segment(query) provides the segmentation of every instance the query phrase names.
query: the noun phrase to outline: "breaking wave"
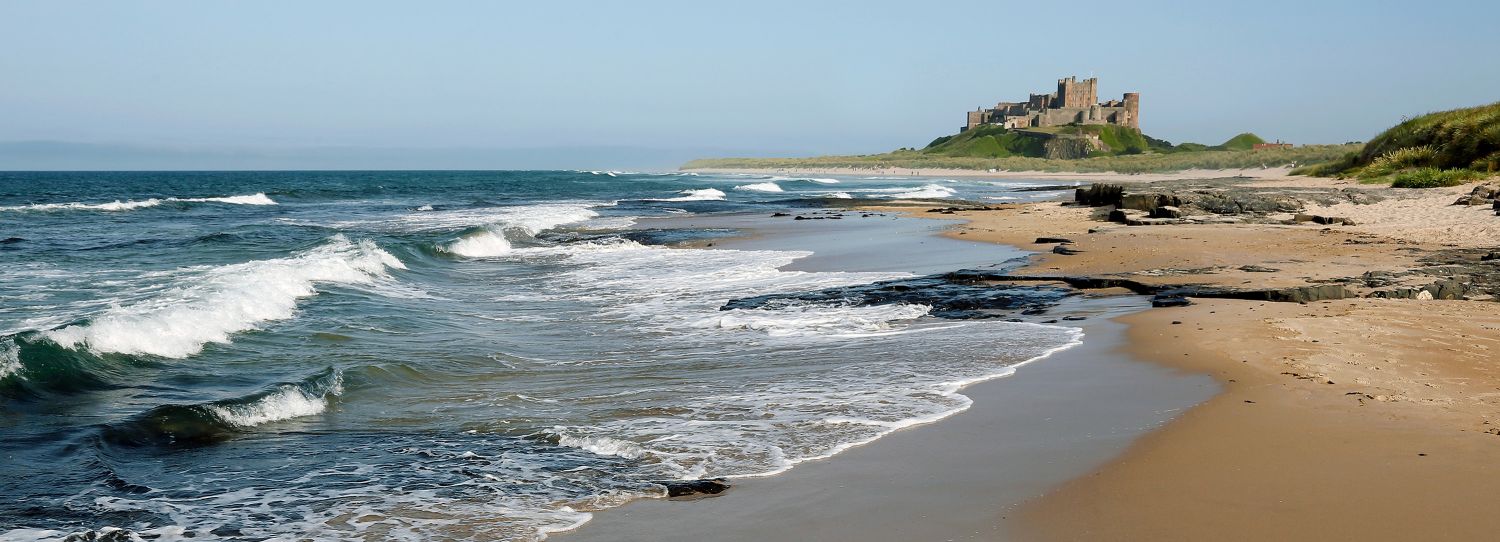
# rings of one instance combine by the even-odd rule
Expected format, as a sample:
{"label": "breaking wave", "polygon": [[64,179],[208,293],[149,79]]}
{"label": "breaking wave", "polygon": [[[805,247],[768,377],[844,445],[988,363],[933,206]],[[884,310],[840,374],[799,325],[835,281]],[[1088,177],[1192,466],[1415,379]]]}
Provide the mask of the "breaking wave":
{"label": "breaking wave", "polygon": [[[585,205],[533,205],[490,210],[484,219],[487,223],[477,230],[466,234],[440,249],[455,255],[472,258],[497,257],[509,253],[512,249],[512,242],[507,236],[507,232],[513,232],[520,235],[533,236],[543,231],[564,225],[587,221],[600,215]],[[439,223],[455,217],[438,217]]]}
{"label": "breaking wave", "polygon": [[769,192],[782,192],[784,191],[780,186],[773,182],[767,182],[736,186],[733,190],[746,191]]}
{"label": "breaking wave", "polygon": [[278,205],[262,192],[257,194],[219,197],[191,198],[151,198],[143,200],[120,200],[104,203],[87,203],[77,202],[36,204],[0,207],[0,211],[27,211],[42,212],[76,210],[99,211],[125,211],[159,206],[165,203],[220,203],[244,205]]}
{"label": "breaking wave", "polygon": [[256,329],[261,323],[290,318],[295,312],[297,300],[317,294],[317,284],[368,284],[387,276],[388,268],[405,269],[399,260],[367,239],[356,243],[339,234],[325,244],[290,257],[227,265],[185,272],[180,285],[150,299],[132,305],[112,307],[84,324],[72,325],[42,333],[47,339],[66,348],[86,348],[94,353],[145,354],[169,358],[184,358],[197,354],[207,343],[231,343],[231,334]]}
{"label": "breaking wave", "polygon": [[876,195],[875,197],[898,199],[938,199],[950,197],[956,194],[956,190],[948,187],[936,184],[928,184],[921,187],[893,193]]}
{"label": "breaking wave", "polygon": [[727,195],[723,191],[712,188],[707,188],[703,189],[693,189],[680,191],[681,196],[672,198],[652,199],[647,199],[643,201],[659,201],[670,202],[693,201],[705,201],[724,200]]}

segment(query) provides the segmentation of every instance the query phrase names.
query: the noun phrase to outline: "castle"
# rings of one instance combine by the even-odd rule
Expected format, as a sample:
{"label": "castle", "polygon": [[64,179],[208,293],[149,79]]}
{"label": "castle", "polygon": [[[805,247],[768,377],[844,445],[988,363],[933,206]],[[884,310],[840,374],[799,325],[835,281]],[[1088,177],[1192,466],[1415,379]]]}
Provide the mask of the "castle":
{"label": "castle", "polygon": [[1028,102],[1001,102],[991,109],[979,109],[968,112],[964,131],[982,125],[993,125],[1011,129],[1016,128],[1057,126],[1077,123],[1088,125],[1113,124],[1139,129],[1139,93],[1125,93],[1122,100],[1114,100],[1098,103],[1097,78],[1090,78],[1080,82],[1074,76],[1058,80],[1057,92],[1048,94],[1031,94]]}

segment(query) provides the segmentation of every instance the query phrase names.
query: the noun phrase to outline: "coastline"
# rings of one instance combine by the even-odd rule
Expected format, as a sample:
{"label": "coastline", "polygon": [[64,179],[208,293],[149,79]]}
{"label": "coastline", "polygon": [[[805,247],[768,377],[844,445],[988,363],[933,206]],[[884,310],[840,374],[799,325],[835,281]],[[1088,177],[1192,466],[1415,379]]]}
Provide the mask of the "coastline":
{"label": "coastline", "polygon": [[[1335,537],[1383,539],[1480,539],[1500,526],[1476,505],[1500,497],[1500,374],[1491,359],[1500,348],[1500,313],[1494,302],[1358,298],[1296,304],[1228,299],[1199,300],[1192,307],[1152,309],[1121,315],[1110,364],[1126,366],[1136,360],[1179,377],[1211,377],[1222,390],[1165,425],[1142,428],[1106,458],[1072,464],[1072,474],[1045,481],[980,475],[998,469],[1015,449],[992,442],[985,453],[962,454],[950,435],[993,429],[974,419],[1005,415],[1011,395],[1028,396],[1049,371],[1101,346],[1089,343],[1005,378],[972,386],[973,408],[938,423],[909,428],[827,460],[800,466],[791,475],[749,482],[707,505],[651,500],[600,513],[600,519],[567,539],[704,539],[909,540],[913,539],[1126,540],[1319,540]],[[1038,252],[1018,275],[1129,276],[1140,283],[1293,288],[1327,283],[1368,272],[1402,274],[1452,250],[1494,248],[1492,224],[1474,219],[1486,210],[1448,207],[1463,188],[1426,190],[1376,205],[1310,206],[1312,210],[1338,209],[1360,217],[1360,226],[1329,227],[1272,223],[1130,227],[1100,221],[1096,209],[1037,203],[929,214],[933,202],[898,202],[862,209],[964,221],[942,234],[946,237],[1044,250],[1037,237],[1068,237],[1072,254]],[[1358,185],[1325,179],[1271,178],[1241,181],[1246,186],[1359,190]],[[882,480],[917,464],[935,472],[888,487]],[[987,484],[945,485],[943,474],[974,476]],[[1069,446],[1099,445],[1085,437]]]}
{"label": "coastline", "polygon": [[1082,343],[1020,368],[1014,374],[975,383],[960,390],[974,401],[972,407],[931,423],[908,427],[827,458],[804,463],[775,477],[733,479],[734,488],[719,497],[693,500],[644,499],[599,512],[578,530],[554,535],[558,540],[587,542],[629,540],[702,540],[735,541],[790,540],[825,541],[993,540],[1009,538],[1015,507],[1112,460],[1147,432],[1215,394],[1219,387],[1211,379],[1129,359],[1123,352],[1125,327],[1111,318],[1143,309],[1138,297],[1093,299],[1095,315],[1082,326],[1087,337]]}
{"label": "coastline", "polygon": [[805,176],[830,175],[896,177],[948,177],[1072,181],[1112,182],[1116,183],[1235,177],[1257,179],[1275,179],[1287,177],[1292,167],[1275,167],[1270,168],[1216,169],[1193,169],[1164,173],[1070,173],[1031,171],[994,171],[963,169],[927,168],[775,168],[756,169],[716,168],[686,169],[681,171],[721,174],[761,175],[790,175]]}

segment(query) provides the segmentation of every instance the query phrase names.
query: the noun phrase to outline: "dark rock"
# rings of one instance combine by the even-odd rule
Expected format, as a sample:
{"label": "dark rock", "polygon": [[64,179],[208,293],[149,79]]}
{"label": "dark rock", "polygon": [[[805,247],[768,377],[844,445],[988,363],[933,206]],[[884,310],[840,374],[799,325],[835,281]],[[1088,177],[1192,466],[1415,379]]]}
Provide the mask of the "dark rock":
{"label": "dark rock", "polygon": [[1128,194],[1123,196],[1118,207],[1122,209],[1131,209],[1143,211],[1150,211],[1159,207],[1170,206],[1181,206],[1182,201],[1179,197],[1170,194],[1150,193],[1143,194]]}
{"label": "dark rock", "polygon": [[1034,243],[1037,244],[1072,243],[1074,242],[1070,239],[1053,237],[1038,237]]}
{"label": "dark rock", "polygon": [[25,241],[25,238],[15,237],[10,237],[0,240],[0,244],[12,244],[19,243]]}
{"label": "dark rock", "polygon": [[1058,245],[1053,248],[1051,252],[1062,255],[1074,255],[1082,253],[1084,251],[1073,248],[1066,245]]}
{"label": "dark rock", "polygon": [[1151,302],[1153,307],[1180,307],[1192,305],[1192,301],[1185,297],[1172,295],[1163,295],[1159,294],[1154,296]]}
{"label": "dark rock", "polygon": [[776,212],[771,215],[771,217],[782,217],[791,216],[789,213],[781,212]]}
{"label": "dark rock", "polygon": [[1075,190],[1075,202],[1096,207],[1111,205],[1118,206],[1123,195],[1124,190],[1123,186],[1108,184],[1095,184]]}
{"label": "dark rock", "polygon": [[1299,213],[1295,215],[1293,220],[1298,223],[1302,223],[1311,222],[1322,225],[1355,225],[1355,222],[1350,219],[1339,217],[1331,217],[1327,216]]}
{"label": "dark rock", "polygon": [[1066,316],[1061,319],[1067,321],[1082,321],[1086,320],[1086,317],[1080,316]]}
{"label": "dark rock", "polygon": [[930,316],[949,319],[980,319],[1014,316],[1014,311],[1022,310],[1024,315],[1039,314],[1060,300],[1077,292],[1051,286],[999,286],[987,284],[994,273],[974,270],[804,292],[779,293],[729,300],[719,310],[750,309],[772,309],[813,304],[836,306],[876,306],[902,303],[930,306]]}
{"label": "dark rock", "polygon": [[1491,252],[1487,254],[1480,257],[1480,261],[1493,261],[1500,260],[1500,252]]}
{"label": "dark rock", "polygon": [[1279,269],[1256,265],[1246,265],[1238,268],[1239,270],[1247,272],[1266,273],[1270,273],[1279,272]]}
{"label": "dark rock", "polygon": [[794,220],[810,220],[810,218],[805,216],[799,215],[794,218]]}
{"label": "dark rock", "polygon": [[1182,218],[1183,214],[1179,208],[1174,206],[1162,206],[1151,210],[1150,215],[1151,218],[1166,218],[1175,219]]}
{"label": "dark rock", "polygon": [[732,487],[724,477],[713,479],[703,479],[683,481],[668,481],[659,483],[666,487],[668,498],[677,498],[704,497],[719,495]]}
{"label": "dark rock", "polygon": [[1123,209],[1116,209],[1111,211],[1108,216],[1108,220],[1111,222],[1124,223],[1129,217]]}

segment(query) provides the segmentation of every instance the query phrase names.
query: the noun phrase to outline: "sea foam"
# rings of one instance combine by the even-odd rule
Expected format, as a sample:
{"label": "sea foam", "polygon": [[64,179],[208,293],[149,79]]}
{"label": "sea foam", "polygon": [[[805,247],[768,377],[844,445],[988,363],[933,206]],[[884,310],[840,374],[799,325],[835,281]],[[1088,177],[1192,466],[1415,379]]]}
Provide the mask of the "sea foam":
{"label": "sea foam", "polygon": [[506,232],[511,231],[530,236],[563,225],[583,222],[599,216],[589,205],[559,204],[538,205],[509,207],[487,210],[477,216],[473,212],[452,213],[436,216],[425,212],[420,223],[454,226],[471,226],[476,222],[484,224],[482,229],[465,235],[441,248],[455,255],[473,258],[494,257],[505,255],[513,249]]}
{"label": "sea foam", "polygon": [[205,405],[206,409],[225,422],[237,427],[248,428],[271,422],[318,414],[324,412],[328,405],[328,397],[342,394],[342,376],[334,372],[327,382],[321,382],[311,390],[295,384],[281,384],[273,391],[247,403],[220,403]]}
{"label": "sea foam", "polygon": [[113,307],[83,323],[43,332],[45,337],[66,348],[86,348],[96,353],[145,354],[171,358],[184,358],[198,354],[207,343],[231,343],[231,334],[256,329],[261,323],[293,317],[297,300],[317,294],[317,284],[369,284],[387,276],[388,268],[405,269],[400,261],[367,239],[355,243],[339,234],[324,244],[290,257],[248,262],[187,271],[180,280],[180,285],[133,305]]}
{"label": "sea foam", "polygon": [[695,189],[685,190],[678,192],[681,196],[671,198],[651,199],[647,199],[643,201],[685,202],[686,201],[705,201],[724,200],[727,194],[720,190],[712,188],[706,188],[702,189]]}
{"label": "sea foam", "polygon": [[98,211],[126,211],[157,206],[171,202],[196,203],[221,203],[245,205],[278,205],[262,192],[257,194],[219,197],[191,198],[152,198],[141,200],[116,201],[103,203],[88,203],[76,202],[36,204],[0,207],[0,211],[27,211],[42,212],[75,210]]}
{"label": "sea foam", "polygon": [[745,191],[770,192],[783,192],[782,187],[773,182],[764,182],[738,186],[734,187],[734,190]]}

